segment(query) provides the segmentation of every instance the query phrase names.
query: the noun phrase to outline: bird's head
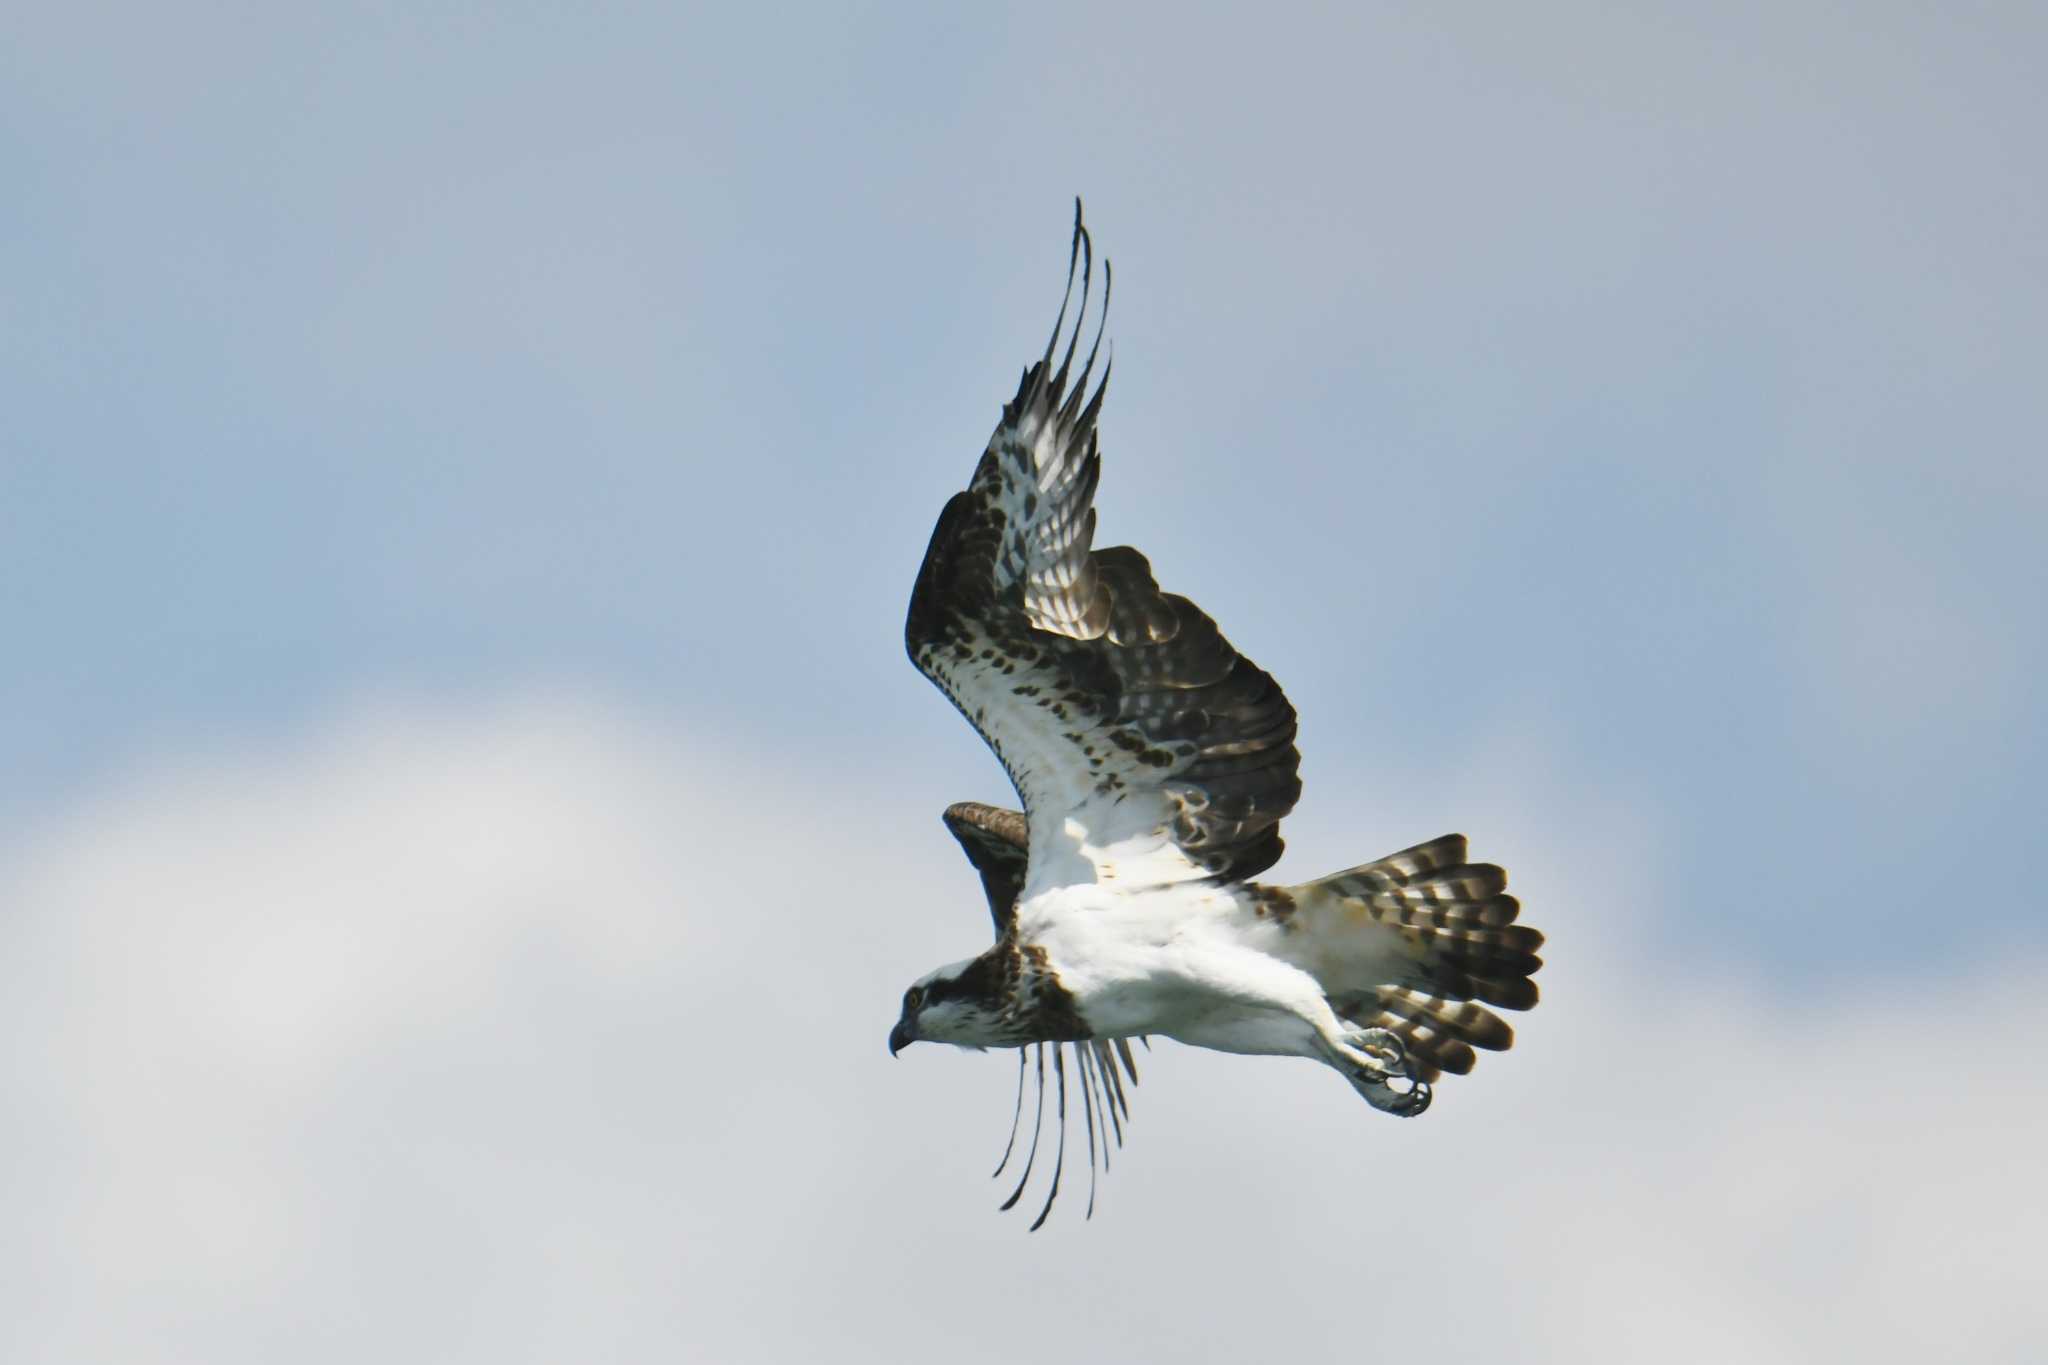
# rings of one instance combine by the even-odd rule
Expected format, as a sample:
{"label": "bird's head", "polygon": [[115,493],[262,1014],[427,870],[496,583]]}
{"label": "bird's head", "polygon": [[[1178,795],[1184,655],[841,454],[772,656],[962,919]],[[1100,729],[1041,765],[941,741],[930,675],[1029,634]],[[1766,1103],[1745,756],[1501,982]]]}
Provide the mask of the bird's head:
{"label": "bird's head", "polygon": [[888,1039],[892,1056],[914,1041],[932,1041],[977,1048],[1008,1043],[1015,1028],[1006,1025],[1008,980],[1001,957],[994,950],[981,956],[941,967],[919,979],[904,994],[901,1016]]}

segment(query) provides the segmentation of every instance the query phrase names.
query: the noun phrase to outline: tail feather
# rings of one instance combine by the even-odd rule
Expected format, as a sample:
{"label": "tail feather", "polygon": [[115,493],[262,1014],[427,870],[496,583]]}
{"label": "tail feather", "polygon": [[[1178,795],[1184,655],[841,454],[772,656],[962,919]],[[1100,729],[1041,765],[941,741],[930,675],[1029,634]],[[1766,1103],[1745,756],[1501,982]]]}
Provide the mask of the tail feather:
{"label": "tail feather", "polygon": [[1442,1073],[1468,1074],[1476,1062],[1474,1047],[1503,1052],[1513,1045],[1513,1031],[1503,1020],[1480,1005],[1388,986],[1355,1001],[1341,1011],[1347,1019],[1361,1026],[1387,1029],[1401,1038],[1418,1079],[1434,1083]]}
{"label": "tail feather", "polygon": [[1467,1073],[1476,1061],[1473,1049],[1504,1050],[1512,1044],[1513,1030],[1485,1005],[1518,1010],[1534,1007],[1539,997],[1532,975],[1541,968],[1542,933],[1517,923],[1520,903],[1505,891],[1507,874],[1497,865],[1468,863],[1466,838],[1452,834],[1289,890],[1315,969],[1339,1014],[1363,1026],[1389,1029],[1405,1042],[1420,1080],[1434,1080],[1440,1072]]}
{"label": "tail feather", "polygon": [[1371,863],[1322,879],[1326,882],[1342,878],[1359,878],[1374,890],[1398,887],[1427,873],[1464,864],[1467,851],[1467,839],[1461,834],[1449,834],[1406,849]]}

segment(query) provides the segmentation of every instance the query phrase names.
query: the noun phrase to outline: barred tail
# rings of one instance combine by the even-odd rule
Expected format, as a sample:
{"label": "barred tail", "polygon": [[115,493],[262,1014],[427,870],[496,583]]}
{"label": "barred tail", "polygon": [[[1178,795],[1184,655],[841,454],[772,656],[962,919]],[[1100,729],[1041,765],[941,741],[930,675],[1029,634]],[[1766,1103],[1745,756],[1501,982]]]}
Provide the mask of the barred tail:
{"label": "barred tail", "polygon": [[1312,965],[1338,1013],[1361,1026],[1389,1029],[1403,1040],[1421,1079],[1433,1081],[1444,1071],[1463,1074],[1474,1066],[1474,1048],[1505,1051],[1513,1042],[1512,1029],[1485,1005],[1524,1011],[1536,1005],[1539,991],[1531,978],[1541,965],[1542,933],[1517,923],[1520,903],[1505,892],[1506,874],[1498,865],[1467,863],[1465,836],[1452,834],[1289,890],[1302,929],[1311,945]]}

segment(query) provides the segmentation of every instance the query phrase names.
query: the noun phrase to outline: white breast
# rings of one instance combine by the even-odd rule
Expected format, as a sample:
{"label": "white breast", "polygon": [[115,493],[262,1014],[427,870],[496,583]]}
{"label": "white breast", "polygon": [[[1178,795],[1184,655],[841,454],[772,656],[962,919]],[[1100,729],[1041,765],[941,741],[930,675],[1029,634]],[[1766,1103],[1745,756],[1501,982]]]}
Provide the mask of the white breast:
{"label": "white breast", "polygon": [[1200,883],[1164,886],[1133,893],[1094,884],[1054,888],[1019,903],[1019,932],[1024,943],[1040,948],[1097,1037],[1157,1034],[1235,1052],[1294,1051],[1293,1046],[1274,1047],[1257,1025],[1264,1016],[1278,1013],[1293,1021],[1305,1003],[1321,1004],[1321,990],[1312,977],[1268,951],[1280,929],[1254,915],[1242,889]]}

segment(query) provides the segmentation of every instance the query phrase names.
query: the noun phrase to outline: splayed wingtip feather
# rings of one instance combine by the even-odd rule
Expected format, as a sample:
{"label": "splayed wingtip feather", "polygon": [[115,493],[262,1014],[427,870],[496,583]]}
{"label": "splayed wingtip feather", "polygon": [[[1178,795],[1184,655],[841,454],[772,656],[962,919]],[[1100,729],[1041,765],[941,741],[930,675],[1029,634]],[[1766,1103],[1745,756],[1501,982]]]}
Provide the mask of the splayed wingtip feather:
{"label": "splayed wingtip feather", "polygon": [[1021,1119],[1022,1093],[1024,1087],[1026,1064],[1025,1049],[1018,1048],[1019,1070],[1012,1127],[999,1165],[992,1174],[991,1179],[999,1177],[1007,1166],[1012,1156]]}
{"label": "splayed wingtip feather", "polygon": [[1007,1211],[1018,1203],[1025,1189],[1035,1162],[1044,1114],[1044,1044],[1036,1044],[1036,1061],[1037,1097],[1032,1140],[1028,1151],[1026,1164],[1018,1185],[1012,1193],[999,1207],[999,1211]]}
{"label": "splayed wingtip feather", "polygon": [[1064,329],[1065,315],[1071,299],[1071,291],[1084,233],[1080,200],[1077,195],[1074,227],[1070,247],[1069,271],[1062,303],[1042,358],[1040,374],[1041,380],[1050,373],[1050,362],[1060,335]]}
{"label": "splayed wingtip feather", "polygon": [[1085,324],[1085,315],[1089,300],[1092,277],[1092,237],[1077,217],[1076,228],[1079,233],[1082,258],[1082,292],[1079,310],[1059,369],[1050,383],[1055,396],[1063,392],[1069,376],[1071,363],[1077,349],[1079,334]]}
{"label": "splayed wingtip feather", "polygon": [[1074,1050],[1077,1068],[1080,1074],[1083,1112],[1088,1145],[1089,1196],[1083,1220],[1092,1220],[1097,1187],[1095,1103],[1091,1081],[1091,1072],[1088,1047],[1076,1043]]}
{"label": "splayed wingtip feather", "polygon": [[1058,1135],[1055,1168],[1045,1202],[1040,1212],[1028,1230],[1034,1232],[1044,1224],[1056,1199],[1063,1170],[1066,1123],[1066,1095],[1064,1055],[1059,1046],[1054,1045],[1053,1058],[1057,1084],[1057,1117]]}

